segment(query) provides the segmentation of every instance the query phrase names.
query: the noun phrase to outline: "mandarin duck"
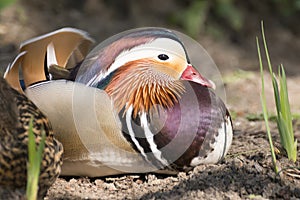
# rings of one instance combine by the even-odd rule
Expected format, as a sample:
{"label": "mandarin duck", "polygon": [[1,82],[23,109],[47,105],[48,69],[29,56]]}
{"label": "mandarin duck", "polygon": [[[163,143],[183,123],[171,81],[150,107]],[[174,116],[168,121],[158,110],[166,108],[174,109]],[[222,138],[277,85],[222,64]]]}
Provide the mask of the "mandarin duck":
{"label": "mandarin duck", "polygon": [[[94,42],[86,32],[71,28],[66,28],[29,40],[21,45],[20,52],[12,64],[8,66],[5,77],[15,89],[25,93],[49,118],[55,131],[60,134],[56,137],[64,145],[64,163],[62,167],[62,175],[106,176],[127,173],[140,173],[154,171],[161,173],[175,173],[182,170],[187,171],[198,165],[208,163],[216,163],[223,159],[230,147],[233,133],[230,115],[223,102],[213,91],[214,83],[204,77],[192,66],[183,43],[175,33],[169,30],[161,28],[146,28],[127,31],[112,37],[99,44],[88,54],[88,50]],[[19,83],[19,65],[24,79]]]}
{"label": "mandarin duck", "polygon": [[40,198],[44,196],[48,189],[54,182],[61,172],[62,158],[63,147],[61,143],[54,138],[52,128],[46,116],[24,95],[11,88],[4,79],[0,76],[0,133],[1,137],[0,144],[0,199],[9,199],[24,198],[26,188],[27,176],[28,152],[28,136],[29,122],[33,116],[33,132],[36,138],[36,144],[40,143],[42,131],[45,131],[46,136],[39,179],[39,190],[38,194]]}

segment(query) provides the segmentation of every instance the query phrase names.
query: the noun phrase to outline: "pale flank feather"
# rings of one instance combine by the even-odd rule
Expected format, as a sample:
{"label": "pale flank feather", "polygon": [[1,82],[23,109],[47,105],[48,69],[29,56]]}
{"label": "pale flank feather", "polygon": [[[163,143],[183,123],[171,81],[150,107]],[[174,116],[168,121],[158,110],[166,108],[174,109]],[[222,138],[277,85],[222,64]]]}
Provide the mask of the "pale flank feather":
{"label": "pale flank feather", "polygon": [[26,89],[26,94],[40,109],[46,113],[53,125],[53,129],[56,131],[56,138],[62,142],[65,150],[64,155],[64,164],[62,168],[62,175],[75,175],[102,176],[127,172],[131,173],[136,172],[143,172],[155,169],[147,163],[134,151],[121,133],[121,127],[120,123],[117,119],[111,100],[105,92],[96,88],[88,87],[80,83],[62,80],[44,82],[31,86]]}

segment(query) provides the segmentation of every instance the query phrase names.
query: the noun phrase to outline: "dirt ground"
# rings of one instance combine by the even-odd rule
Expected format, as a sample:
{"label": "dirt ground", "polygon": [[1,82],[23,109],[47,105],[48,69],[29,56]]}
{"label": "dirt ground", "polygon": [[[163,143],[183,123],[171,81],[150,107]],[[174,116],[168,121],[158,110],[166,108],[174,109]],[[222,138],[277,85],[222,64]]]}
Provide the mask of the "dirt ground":
{"label": "dirt ground", "polygon": [[[176,177],[164,176],[158,176],[153,174],[124,176],[111,178],[94,179],[84,178],[59,178],[51,188],[46,199],[296,199],[300,198],[299,182],[299,170],[298,173],[298,178],[292,175],[288,176],[288,171],[286,168],[281,177],[276,177],[271,168],[271,160],[265,135],[261,130],[259,123],[254,123],[250,132],[236,129],[234,140],[231,150],[225,161],[217,165],[209,165],[196,167],[191,173],[179,173]],[[286,167],[295,165],[286,164],[287,160],[282,158],[278,161]]]}
{"label": "dirt ground", "polygon": [[[186,173],[180,173],[175,176],[166,176],[154,174],[144,174],[124,175],[113,177],[96,178],[80,177],[60,177],[49,190],[45,199],[49,200],[56,199],[300,199],[300,152],[296,163],[292,163],[287,160],[283,151],[277,154],[278,164],[281,170],[280,174],[276,176],[273,170],[268,141],[266,135],[264,123],[259,116],[261,109],[259,97],[260,89],[260,80],[255,45],[255,35],[251,35],[243,44],[237,45],[228,40],[216,39],[206,34],[201,34],[197,40],[204,47],[215,62],[221,72],[225,86],[227,106],[232,114],[234,129],[234,137],[232,146],[224,161],[215,165],[205,165],[196,167],[193,171]],[[109,11],[102,12],[101,18],[94,19],[98,10],[105,11],[106,9],[89,1],[91,5],[87,6],[85,15],[74,10],[63,13],[54,13],[44,8],[41,4],[34,8],[17,5],[7,8],[0,13],[0,74],[16,54],[19,43],[34,36],[65,26],[77,27],[88,31],[97,41],[101,41],[108,36],[130,28],[145,26],[166,26],[156,20],[153,16],[144,21],[137,20],[123,21],[118,17],[113,17]],[[288,75],[288,83],[292,113],[300,114],[300,95],[299,91],[300,77],[300,38],[281,27],[271,25],[268,32],[271,56],[275,65],[284,62]],[[269,76],[266,76],[266,89],[269,110],[274,113],[274,103],[272,99],[272,91]],[[276,124],[271,122],[272,130],[276,146],[280,147]],[[295,120],[294,125],[296,138],[300,141],[300,120]],[[256,28],[259,35],[259,21],[257,21]],[[141,14],[137,9],[135,15]]]}

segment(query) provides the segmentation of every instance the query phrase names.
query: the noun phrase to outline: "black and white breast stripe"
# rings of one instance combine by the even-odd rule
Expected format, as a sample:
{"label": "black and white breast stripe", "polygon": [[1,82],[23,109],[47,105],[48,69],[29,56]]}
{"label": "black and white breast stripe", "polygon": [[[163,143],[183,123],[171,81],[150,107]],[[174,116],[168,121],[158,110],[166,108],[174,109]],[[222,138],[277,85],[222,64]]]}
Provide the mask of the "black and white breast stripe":
{"label": "black and white breast stripe", "polygon": [[121,120],[122,126],[122,132],[124,136],[131,144],[135,150],[143,156],[144,160],[148,162],[149,164],[153,165],[159,169],[165,168],[171,164],[163,157],[162,153],[158,148],[154,140],[154,133],[152,133],[149,124],[149,118],[146,113],[139,114],[136,118],[132,117],[133,112],[133,108],[131,105],[126,112],[125,117],[123,114],[123,109],[120,113],[119,116]]}

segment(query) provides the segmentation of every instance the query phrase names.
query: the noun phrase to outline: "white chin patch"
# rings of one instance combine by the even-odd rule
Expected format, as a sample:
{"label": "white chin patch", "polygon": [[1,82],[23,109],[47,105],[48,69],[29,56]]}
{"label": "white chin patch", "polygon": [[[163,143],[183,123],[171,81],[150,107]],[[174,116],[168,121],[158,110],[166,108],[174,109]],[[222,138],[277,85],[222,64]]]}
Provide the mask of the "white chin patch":
{"label": "white chin patch", "polygon": [[214,149],[205,156],[202,155],[197,157],[193,158],[190,164],[192,167],[202,164],[214,164],[220,161],[227,153],[230,147],[232,142],[233,132],[232,125],[229,116],[225,117],[225,122],[223,122],[220,129],[218,129],[218,135],[215,139],[215,143],[211,144],[211,149]]}

